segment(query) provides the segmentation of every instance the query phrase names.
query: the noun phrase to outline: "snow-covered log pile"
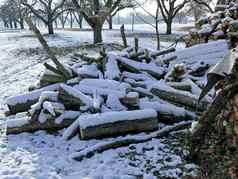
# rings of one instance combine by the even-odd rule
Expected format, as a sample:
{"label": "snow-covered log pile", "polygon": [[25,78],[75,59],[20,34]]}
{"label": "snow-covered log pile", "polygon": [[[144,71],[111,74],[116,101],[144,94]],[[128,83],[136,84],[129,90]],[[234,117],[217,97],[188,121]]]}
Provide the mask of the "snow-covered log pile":
{"label": "snow-covered log pile", "polygon": [[[39,130],[59,130],[65,128],[64,138],[69,139],[77,133],[81,139],[108,137],[118,135],[122,135],[130,133],[147,132],[158,129],[158,122],[172,124],[183,121],[188,121],[196,119],[208,106],[212,100],[210,93],[201,102],[197,102],[205,81],[205,75],[212,63],[207,63],[196,60],[196,62],[182,63],[182,59],[186,60],[196,49],[196,47],[184,50],[184,53],[180,52],[175,52],[173,48],[160,51],[154,51],[137,47],[125,49],[121,51],[108,51],[103,47],[97,56],[83,53],[76,53],[65,64],[61,63],[62,66],[70,72],[70,76],[61,80],[48,80],[45,74],[56,75],[56,65],[50,65],[54,68],[46,68],[43,73],[44,79],[48,83],[42,83],[42,78],[40,78],[39,84],[35,87],[36,89],[23,94],[7,98],[6,103],[8,110],[5,114],[12,115],[26,111],[29,117],[17,119],[9,119],[7,132],[16,134],[23,132],[31,132]],[[217,49],[209,50],[210,54],[209,57],[204,51],[208,49],[207,45],[198,52],[196,57],[206,55],[212,61],[224,55],[226,46],[225,41],[220,41],[218,46],[211,45],[209,48],[223,48],[223,54],[217,53]],[[173,57],[175,59],[168,62],[167,59]]]}
{"label": "snow-covered log pile", "polygon": [[206,43],[210,40],[226,39],[230,39],[232,49],[233,48],[235,48],[238,42],[238,4],[233,2],[231,2],[227,5],[218,5],[216,8],[216,12],[208,16],[205,16],[200,19],[196,22],[196,28],[190,30],[190,34],[185,39],[185,40],[187,47],[193,46],[193,45],[202,43]]}

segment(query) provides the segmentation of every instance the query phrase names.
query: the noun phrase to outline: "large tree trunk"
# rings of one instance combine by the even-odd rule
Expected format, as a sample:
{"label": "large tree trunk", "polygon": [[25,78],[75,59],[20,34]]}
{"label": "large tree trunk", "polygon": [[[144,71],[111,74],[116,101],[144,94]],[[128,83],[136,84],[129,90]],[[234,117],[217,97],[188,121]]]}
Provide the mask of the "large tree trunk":
{"label": "large tree trunk", "polygon": [[166,34],[169,34],[167,35],[172,34],[172,21],[173,23],[172,19],[169,19],[166,23],[166,27],[167,25],[166,30]]}
{"label": "large tree trunk", "polygon": [[94,36],[94,43],[96,44],[97,43],[101,43],[102,41],[102,25],[97,25],[93,28]]}
{"label": "large tree trunk", "polygon": [[47,26],[48,28],[48,33],[50,34],[54,34],[53,22],[48,22]]}
{"label": "large tree trunk", "polygon": [[113,28],[113,23],[111,14],[108,18],[109,31],[110,30],[114,29]]}

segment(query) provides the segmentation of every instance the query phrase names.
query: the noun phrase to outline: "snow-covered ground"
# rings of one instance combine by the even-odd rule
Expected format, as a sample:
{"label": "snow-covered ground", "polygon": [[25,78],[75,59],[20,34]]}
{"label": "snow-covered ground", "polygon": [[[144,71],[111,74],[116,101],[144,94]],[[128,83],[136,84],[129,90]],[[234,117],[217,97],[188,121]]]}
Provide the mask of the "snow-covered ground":
{"label": "snow-covered ground", "polygon": [[[144,178],[150,179],[156,176],[159,178],[180,178],[186,175],[193,175],[196,170],[196,166],[185,161],[186,151],[179,142],[178,133],[174,134],[167,139],[157,139],[141,144],[106,151],[101,154],[97,154],[91,158],[78,162],[71,159],[71,154],[104,141],[111,141],[115,139],[81,141],[76,137],[69,141],[63,140],[62,136],[63,130],[58,133],[48,134],[42,130],[31,134],[27,133],[23,133],[18,135],[9,135],[7,149],[0,151],[0,179],[73,179],[77,178],[82,179],[133,179]],[[14,95],[25,91],[29,86],[37,81],[39,73],[43,70],[42,66],[43,58],[41,54],[33,54],[20,50],[25,49],[40,47],[36,39],[27,36],[30,32],[23,32],[19,34],[15,33],[4,33],[0,34],[0,95],[1,104],[7,96]],[[176,52],[179,63],[183,62],[193,65],[202,60],[213,64],[228,52],[225,40],[201,46],[196,46],[189,50],[184,50]],[[57,36],[46,38],[51,46],[77,46],[81,43],[87,41],[91,42],[91,32],[73,32],[57,31]],[[104,34],[105,41],[110,42],[118,42],[119,38],[113,36],[114,31],[105,31]],[[147,43],[151,46],[150,39],[143,40],[143,45]],[[142,136],[145,134],[139,134],[136,136]]]}

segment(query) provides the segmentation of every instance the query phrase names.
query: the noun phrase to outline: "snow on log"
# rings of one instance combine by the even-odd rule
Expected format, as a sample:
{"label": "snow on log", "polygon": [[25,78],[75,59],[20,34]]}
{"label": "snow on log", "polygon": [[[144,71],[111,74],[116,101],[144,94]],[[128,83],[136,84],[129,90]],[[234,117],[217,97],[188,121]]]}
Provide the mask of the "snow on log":
{"label": "snow on log", "polygon": [[60,85],[60,83],[56,83],[58,84],[49,85],[49,86],[26,93],[11,97],[7,98],[5,102],[9,109],[9,113],[10,115],[29,110],[31,106],[37,102],[43,92],[48,91],[53,91],[58,89]]}
{"label": "snow on log", "polygon": [[97,64],[94,63],[90,65],[84,65],[80,68],[78,68],[76,72],[79,76],[79,77],[84,78],[98,78],[100,74],[100,73],[97,67]]}
{"label": "snow on log", "polygon": [[137,92],[129,92],[124,99],[123,97],[122,100],[121,100],[123,104],[130,105],[128,106],[133,106],[138,105],[139,101],[139,93]]}
{"label": "snow on log", "polygon": [[122,73],[122,76],[125,78],[133,79],[137,81],[145,81],[146,83],[149,82],[154,82],[157,80],[149,74],[145,72],[143,73],[133,73],[125,71]]}
{"label": "snow on log", "polygon": [[128,58],[121,57],[117,59],[124,68],[129,70],[135,73],[140,73],[141,71],[146,72],[153,76],[157,78],[161,78],[163,75],[165,71],[164,72],[164,68],[158,66],[154,63],[153,62],[149,63],[137,62],[133,60],[128,59]]}
{"label": "snow on log", "polygon": [[188,82],[183,81],[181,82],[167,82],[166,84],[176,89],[186,91],[191,91],[192,89],[191,83],[190,85]]}
{"label": "snow on log", "polygon": [[119,80],[120,78],[121,73],[119,67],[118,68],[118,63],[116,59],[117,57],[117,55],[111,52],[112,53],[108,53],[107,61],[106,66],[105,77],[108,79],[112,80],[116,79]]}
{"label": "snow on log", "polygon": [[92,107],[93,105],[93,99],[91,97],[84,94],[77,89],[73,87],[63,84],[61,84],[59,90],[59,99],[66,107],[67,108],[80,108],[80,106],[85,106]]}
{"label": "snow on log", "polygon": [[57,119],[56,118],[57,122],[53,121],[55,120],[53,119],[48,120],[43,123],[42,123],[39,121],[38,120],[32,121],[30,117],[19,118],[13,119],[8,119],[7,122],[7,134],[17,134],[25,132],[34,132],[40,130],[60,130],[69,126],[75,121],[80,114],[80,112],[76,111],[72,112],[74,111],[68,112],[70,111],[65,111],[60,118],[61,119]]}
{"label": "snow on log", "polygon": [[100,138],[103,137],[112,136],[131,133],[135,133],[146,131],[152,131],[157,129],[158,128],[158,124],[157,113],[155,110],[151,109],[148,109],[144,110],[125,111],[121,112],[108,112],[100,114],[87,115],[83,115],[78,118],[80,129],[80,134],[82,139]]}
{"label": "snow on log", "polygon": [[193,120],[197,118],[197,117],[195,113],[187,110],[182,107],[179,107],[172,104],[159,101],[160,102],[155,102],[143,101],[141,100],[139,105],[140,109],[153,109],[157,111],[158,112],[159,120],[159,121],[167,124],[174,123],[186,120]]}
{"label": "snow on log", "polygon": [[123,105],[122,105],[120,101],[118,96],[111,94],[109,95],[108,95],[106,103],[106,106],[113,111],[122,111],[129,110]]}
{"label": "snow on log", "polygon": [[98,153],[101,153],[107,150],[127,146],[131,144],[136,144],[146,142],[151,140],[154,138],[160,138],[165,137],[171,133],[172,132],[173,132],[185,129],[191,126],[192,122],[193,121],[187,121],[185,122],[181,122],[172,126],[168,126],[152,133],[147,135],[141,136],[127,136],[122,138],[116,139],[112,141],[101,142],[91,147],[85,149],[79,152],[76,152],[71,155],[71,158],[78,161],[82,161],[85,158],[89,158]]}
{"label": "snow on log", "polygon": [[86,94],[88,94],[93,95],[95,92],[96,91],[98,95],[105,96],[107,96],[111,94],[119,97],[120,98],[126,97],[125,96],[128,88],[129,90],[130,86],[130,85],[126,83],[121,83],[117,81],[112,80],[96,79],[84,79],[78,84],[80,85],[76,85],[75,88]]}
{"label": "snow on log", "polygon": [[179,90],[177,90],[167,85],[166,84],[166,83],[162,81],[158,81],[160,82],[156,83],[150,87],[150,91],[155,95],[161,98],[162,99],[178,104],[184,105],[184,106],[188,107],[202,111],[206,109],[209,103],[210,102],[204,101],[204,100],[199,103],[198,102],[198,96],[196,95],[191,94],[191,93]]}

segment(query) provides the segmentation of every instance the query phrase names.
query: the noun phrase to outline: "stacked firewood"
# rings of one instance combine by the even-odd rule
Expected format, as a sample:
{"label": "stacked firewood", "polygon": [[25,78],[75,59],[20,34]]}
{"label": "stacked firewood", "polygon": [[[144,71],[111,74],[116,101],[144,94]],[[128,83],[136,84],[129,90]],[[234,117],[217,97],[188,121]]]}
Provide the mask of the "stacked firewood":
{"label": "stacked firewood", "polygon": [[238,42],[238,7],[237,3],[232,2],[231,1],[229,5],[220,5],[216,7],[216,12],[209,16],[207,16],[203,17],[196,22],[196,28],[190,30],[190,32],[188,36],[186,36],[185,40],[187,47],[188,47],[201,43],[206,43],[210,40],[227,39],[229,39],[231,43],[231,47],[235,48]]}
{"label": "stacked firewood", "polygon": [[170,124],[186,120],[194,120],[207,106],[211,101],[209,96],[198,104],[198,99],[201,89],[196,82],[196,78],[203,77],[208,67],[203,64],[196,68],[190,69],[184,64],[177,64],[172,67],[168,64],[176,58],[173,48],[167,49],[160,51],[152,51],[147,49],[139,48],[137,41],[134,47],[127,48],[121,51],[109,51],[105,48],[101,48],[97,54],[91,55],[84,52],[75,53],[67,63],[58,62],[53,64],[45,63],[45,70],[42,74],[38,84],[35,89],[26,93],[11,97],[6,100],[6,104],[8,107],[7,115],[13,115],[18,113],[27,112],[28,117],[14,120],[9,120],[8,125],[8,133],[32,132],[38,130],[57,130],[69,127],[64,136],[67,139],[78,133],[81,139],[86,139],[118,135],[130,133],[156,130],[159,122]]}

